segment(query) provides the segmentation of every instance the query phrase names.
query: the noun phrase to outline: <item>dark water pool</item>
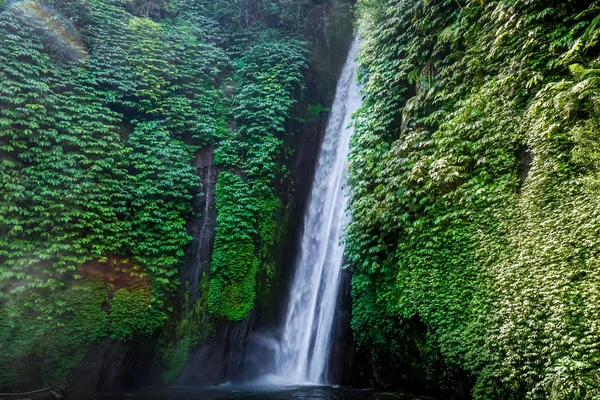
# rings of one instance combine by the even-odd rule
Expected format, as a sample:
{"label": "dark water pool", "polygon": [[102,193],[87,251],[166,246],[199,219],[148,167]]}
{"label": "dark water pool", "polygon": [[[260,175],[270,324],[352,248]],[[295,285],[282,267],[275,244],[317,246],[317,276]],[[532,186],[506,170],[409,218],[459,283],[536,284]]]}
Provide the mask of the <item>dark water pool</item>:
{"label": "dark water pool", "polygon": [[226,386],[217,388],[199,388],[183,387],[164,389],[149,389],[141,391],[120,393],[102,394],[86,397],[85,400],[411,400],[428,399],[425,397],[417,397],[395,393],[384,393],[367,390],[354,390],[345,388],[329,387],[322,386],[318,387],[311,386],[289,387],[242,387]]}

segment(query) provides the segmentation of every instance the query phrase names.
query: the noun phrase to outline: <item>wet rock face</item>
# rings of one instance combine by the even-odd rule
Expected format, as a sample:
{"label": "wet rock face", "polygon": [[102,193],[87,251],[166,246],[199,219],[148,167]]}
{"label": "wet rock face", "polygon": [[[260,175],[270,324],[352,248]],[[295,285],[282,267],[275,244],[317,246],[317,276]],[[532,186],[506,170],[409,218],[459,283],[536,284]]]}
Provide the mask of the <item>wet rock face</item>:
{"label": "wet rock face", "polygon": [[[203,294],[202,279],[210,273],[210,264],[214,243],[217,220],[217,211],[215,201],[215,193],[218,176],[221,171],[220,167],[214,165],[213,148],[207,147],[198,152],[192,164],[195,168],[202,185],[193,201],[194,214],[188,223],[188,231],[193,239],[186,252],[186,259],[181,281],[189,283],[189,303],[192,307]],[[241,373],[243,365],[248,337],[254,323],[256,313],[252,313],[249,317],[242,321],[235,323],[220,322],[216,324],[214,334],[202,342],[189,352],[187,361],[183,370],[175,381],[175,385],[192,385],[199,386],[216,385],[226,381],[235,380]],[[183,300],[187,285],[182,285],[179,299]]]}
{"label": "wet rock face", "polygon": [[89,393],[119,390],[126,388],[132,388],[147,385],[150,375],[150,366],[154,357],[154,346],[150,343],[132,341],[127,343],[111,341],[110,339],[105,339],[94,346],[87,354],[82,362],[73,373],[68,392],[71,398],[76,398],[80,395],[89,395]]}
{"label": "wet rock face", "polygon": [[224,382],[239,380],[242,375],[249,335],[255,320],[254,311],[249,317],[242,321],[236,323],[224,324],[216,328],[215,335],[205,341],[190,352],[186,366],[175,381],[173,385],[192,386],[208,386],[217,385]]}
{"label": "wet rock face", "polygon": [[351,385],[351,378],[352,366],[354,361],[355,345],[351,328],[352,308],[351,290],[350,289],[351,274],[349,270],[343,270],[340,279],[340,289],[336,306],[336,313],[334,319],[332,330],[331,345],[328,368],[328,381],[334,384],[345,386]]}
{"label": "wet rock face", "polygon": [[[192,205],[195,212],[188,222],[188,231],[193,239],[186,252],[186,261],[182,278],[184,282],[189,282],[189,304],[194,305],[199,295],[199,288],[203,273],[210,272],[210,262],[214,242],[217,213],[215,202],[215,190],[220,168],[213,164],[213,150],[210,146],[199,151],[192,163],[201,182],[201,186],[195,196]],[[186,287],[182,285],[182,291]]]}
{"label": "wet rock face", "polygon": [[398,332],[397,335],[387,338],[386,343],[380,343],[376,345],[366,345],[356,349],[352,370],[351,383],[353,387],[368,387],[386,390],[401,390],[405,392],[434,394],[428,390],[430,384],[426,368],[430,368],[433,375],[437,367],[429,360],[425,351],[427,347],[427,329],[418,316],[416,316],[409,320],[403,321],[396,321],[394,332]]}
{"label": "wet rock face", "polygon": [[471,399],[471,393],[474,383],[473,376],[466,371],[460,369],[455,365],[444,362],[439,349],[436,344],[429,339],[428,329],[419,316],[416,315],[408,320],[395,320],[396,327],[392,331],[396,333],[386,338],[386,343],[366,345],[355,349],[351,367],[350,386],[357,388],[372,388],[380,390],[399,391],[416,395],[426,395],[442,399],[463,400]]}

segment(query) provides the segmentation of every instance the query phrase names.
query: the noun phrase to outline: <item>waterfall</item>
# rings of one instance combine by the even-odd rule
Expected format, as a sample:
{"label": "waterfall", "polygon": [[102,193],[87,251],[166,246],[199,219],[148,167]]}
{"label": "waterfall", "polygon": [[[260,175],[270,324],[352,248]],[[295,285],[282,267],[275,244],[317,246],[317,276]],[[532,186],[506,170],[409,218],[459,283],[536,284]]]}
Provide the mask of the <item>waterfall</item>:
{"label": "waterfall", "polygon": [[317,166],[308,207],[304,219],[304,228],[298,260],[278,355],[275,364],[275,376],[285,383],[326,383],[331,334],[338,294],[344,249],[340,242],[344,225],[349,221],[346,215],[347,198],[345,188],[350,136],[353,130],[349,127],[352,115],[361,105],[360,91],[356,81],[356,61],[359,45],[356,40],[352,45],[338,84]]}

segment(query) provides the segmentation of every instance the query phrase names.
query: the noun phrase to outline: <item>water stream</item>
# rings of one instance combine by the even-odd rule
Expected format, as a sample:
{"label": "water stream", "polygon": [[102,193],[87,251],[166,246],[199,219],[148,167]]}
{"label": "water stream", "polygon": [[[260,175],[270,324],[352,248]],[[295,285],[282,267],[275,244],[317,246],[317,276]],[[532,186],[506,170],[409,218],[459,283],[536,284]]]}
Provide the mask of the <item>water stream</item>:
{"label": "water stream", "polygon": [[332,327],[335,313],[344,249],[340,242],[343,229],[348,219],[346,212],[347,199],[345,187],[350,137],[353,131],[350,127],[351,116],[361,105],[360,91],[356,81],[356,69],[359,44],[356,40],[352,45],[338,84],[316,170],[309,202],[304,220],[304,228],[295,276],[292,284],[287,314],[275,364],[273,381],[282,384],[312,383],[317,384],[327,383],[327,368]]}

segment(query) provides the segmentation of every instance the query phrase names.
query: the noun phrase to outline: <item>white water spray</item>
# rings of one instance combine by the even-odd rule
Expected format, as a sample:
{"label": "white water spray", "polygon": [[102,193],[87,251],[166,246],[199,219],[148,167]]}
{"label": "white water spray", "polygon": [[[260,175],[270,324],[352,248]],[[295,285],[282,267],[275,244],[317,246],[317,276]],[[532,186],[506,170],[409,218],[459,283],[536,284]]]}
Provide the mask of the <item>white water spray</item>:
{"label": "white water spray", "polygon": [[356,72],[359,44],[356,39],[351,48],[336,89],[336,93],[317,166],[310,199],[306,213],[299,257],[297,261],[296,273],[292,286],[286,319],[275,367],[275,381],[288,384],[307,383],[319,384],[326,383],[331,334],[337,301],[344,249],[340,244],[343,227],[348,221],[346,214],[347,198],[345,189],[350,137],[353,131],[350,127],[351,116],[361,105],[360,91],[356,81]]}

